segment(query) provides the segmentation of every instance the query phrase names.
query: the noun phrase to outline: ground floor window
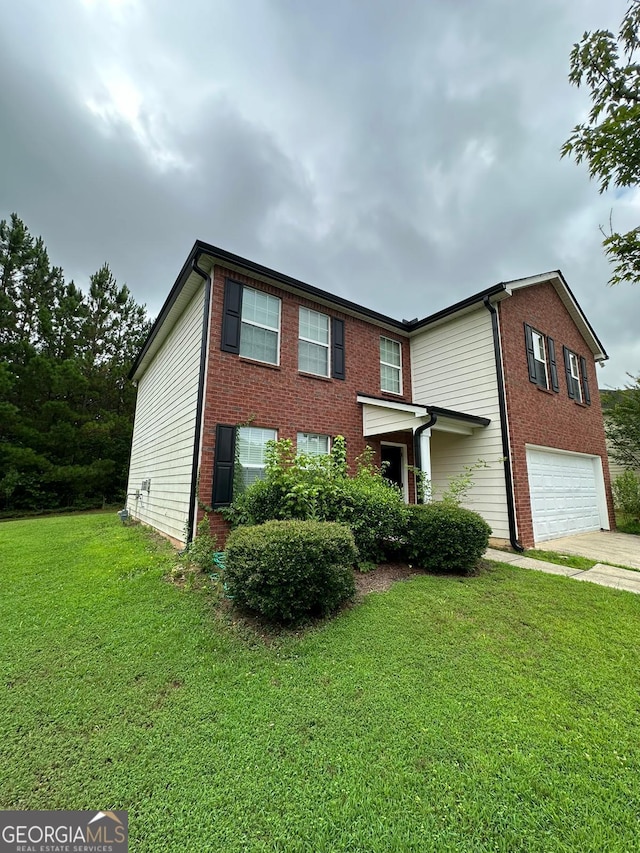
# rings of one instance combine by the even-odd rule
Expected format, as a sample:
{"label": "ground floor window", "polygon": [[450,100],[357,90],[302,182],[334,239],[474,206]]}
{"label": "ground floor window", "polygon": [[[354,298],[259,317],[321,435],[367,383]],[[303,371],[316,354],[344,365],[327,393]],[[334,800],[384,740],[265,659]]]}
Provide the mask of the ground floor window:
{"label": "ground floor window", "polygon": [[330,448],[330,439],[328,435],[308,433],[297,433],[297,451],[299,454],[312,455],[328,455]]}
{"label": "ground floor window", "polygon": [[239,469],[237,476],[243,489],[248,487],[257,480],[264,478],[265,464],[265,453],[267,441],[277,441],[277,431],[273,429],[250,427],[239,427],[237,433],[237,460],[239,464]]}

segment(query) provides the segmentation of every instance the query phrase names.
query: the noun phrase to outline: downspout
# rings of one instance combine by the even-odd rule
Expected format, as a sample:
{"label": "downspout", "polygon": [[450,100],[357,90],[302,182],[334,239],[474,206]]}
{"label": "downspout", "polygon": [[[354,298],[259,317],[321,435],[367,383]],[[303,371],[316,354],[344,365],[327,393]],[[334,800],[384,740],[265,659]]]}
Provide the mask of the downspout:
{"label": "downspout", "polygon": [[509,533],[510,544],[515,551],[520,552],[525,550],[517,538],[516,516],[513,489],[513,481],[509,442],[505,392],[497,313],[495,306],[491,302],[489,296],[485,296],[484,305],[491,314],[491,318],[498,390],[498,395],[504,465]]}
{"label": "downspout", "polygon": [[[418,471],[422,471],[422,456],[420,438],[421,434],[435,424],[437,420],[437,415],[431,413],[429,421],[419,426],[414,432],[414,466]],[[416,486],[416,503],[423,503],[422,496],[418,494],[418,490]]]}
{"label": "downspout", "polygon": [[212,283],[211,276],[198,266],[198,261],[202,253],[200,251],[193,260],[191,270],[201,276],[205,283],[205,295],[203,313],[201,347],[197,400],[193,456],[192,461],[190,499],[187,526],[187,546],[192,541],[194,534],[194,527],[196,508],[200,450],[202,430],[202,418],[204,403],[204,391],[207,362],[207,349],[209,329],[209,318]]}

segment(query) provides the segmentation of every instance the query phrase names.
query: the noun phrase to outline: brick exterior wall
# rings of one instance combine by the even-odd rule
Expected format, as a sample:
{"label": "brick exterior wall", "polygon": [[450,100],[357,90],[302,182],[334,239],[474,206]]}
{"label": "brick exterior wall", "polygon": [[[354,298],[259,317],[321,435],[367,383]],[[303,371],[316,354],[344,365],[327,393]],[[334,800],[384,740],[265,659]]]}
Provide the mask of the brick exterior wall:
{"label": "brick exterior wall", "polygon": [[[552,285],[547,283],[518,290],[498,304],[510,438],[517,522],[520,542],[527,548],[534,544],[525,445],[532,444],[601,456],[610,523],[613,529],[615,523],[603,424],[595,362],[588,346]],[[523,323],[527,323],[541,333],[554,339],[557,359],[559,392],[543,390],[529,380]],[[591,406],[579,404],[568,397],[563,356],[563,345],[586,359]]]}
{"label": "brick exterior wall", "polygon": [[[399,433],[365,440],[363,436],[362,407],[356,401],[357,394],[361,393],[400,402],[411,402],[409,341],[395,333],[235,272],[216,265],[213,280],[209,349],[199,485],[200,503],[206,506],[211,503],[217,424],[235,425],[250,422],[252,426],[277,429],[278,439],[289,438],[295,442],[298,431],[345,436],[349,464],[352,469],[356,457],[369,445],[375,449],[378,464],[381,439],[407,444],[409,465],[413,464],[412,436]],[[277,296],[282,300],[279,366],[267,365],[220,350],[223,307],[224,284],[227,277],[253,288]],[[345,380],[311,376],[298,371],[298,349],[299,305],[345,320]],[[400,342],[402,346],[403,395],[386,394],[380,390],[379,338],[381,334]],[[211,514],[212,529],[222,546],[228,532],[228,526],[218,512]],[[413,477],[410,477],[410,495],[413,500]],[[200,508],[197,520],[204,514]]]}

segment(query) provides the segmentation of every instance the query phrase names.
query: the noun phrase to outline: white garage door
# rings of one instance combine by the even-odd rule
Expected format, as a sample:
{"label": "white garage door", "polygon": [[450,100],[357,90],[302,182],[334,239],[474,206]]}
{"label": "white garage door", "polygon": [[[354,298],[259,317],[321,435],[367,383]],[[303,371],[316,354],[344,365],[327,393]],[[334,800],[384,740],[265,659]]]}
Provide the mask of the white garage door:
{"label": "white garage door", "polygon": [[579,454],[561,453],[536,449],[527,449],[528,476],[533,520],[534,538],[536,542],[572,534],[596,530],[608,525],[601,515],[604,491],[601,462],[599,458]]}

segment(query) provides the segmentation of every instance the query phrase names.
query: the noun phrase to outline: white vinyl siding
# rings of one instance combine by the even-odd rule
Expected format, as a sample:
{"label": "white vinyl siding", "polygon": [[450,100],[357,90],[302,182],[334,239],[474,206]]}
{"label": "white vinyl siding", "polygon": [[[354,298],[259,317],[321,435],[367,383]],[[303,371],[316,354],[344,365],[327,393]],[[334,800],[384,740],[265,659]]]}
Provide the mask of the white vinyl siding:
{"label": "white vinyl siding", "polygon": [[242,316],[240,342],[240,355],[252,359],[277,365],[279,360],[280,309],[281,303],[279,298],[244,286],[242,298]]}
{"label": "white vinyl siding", "polygon": [[380,341],[380,362],[381,390],[387,392],[402,395],[401,353],[401,347],[400,343],[391,339],[381,336]]}
{"label": "white vinyl siding", "polygon": [[[205,286],[201,286],[186,307],[139,381],[137,396],[128,487],[127,507],[132,516],[181,542],[185,542],[185,529],[188,519],[195,434]],[[143,480],[151,480],[149,491],[142,490]]]}
{"label": "white vinyl siding", "polygon": [[365,406],[363,410],[363,435],[370,436],[406,430],[412,431],[416,426],[416,418],[415,414],[372,406]]}
{"label": "white vinyl siding", "polygon": [[277,430],[251,427],[239,427],[237,434],[237,456],[240,467],[241,487],[246,488],[264,477],[266,443],[277,439]]}
{"label": "white vinyl siding", "polygon": [[432,429],[431,440],[432,485],[436,499],[446,487],[450,478],[464,472],[464,465],[472,465],[479,459],[485,460],[490,467],[477,470],[465,505],[481,514],[492,527],[494,537],[505,539],[509,537],[498,393],[490,313],[483,307],[430,329],[411,339],[411,356],[413,399],[429,404],[491,419],[488,427],[475,429],[471,435],[457,435]]}
{"label": "white vinyl siding", "polygon": [[305,433],[297,433],[297,451],[299,454],[316,455],[328,455],[330,448],[330,439],[328,435]]}

